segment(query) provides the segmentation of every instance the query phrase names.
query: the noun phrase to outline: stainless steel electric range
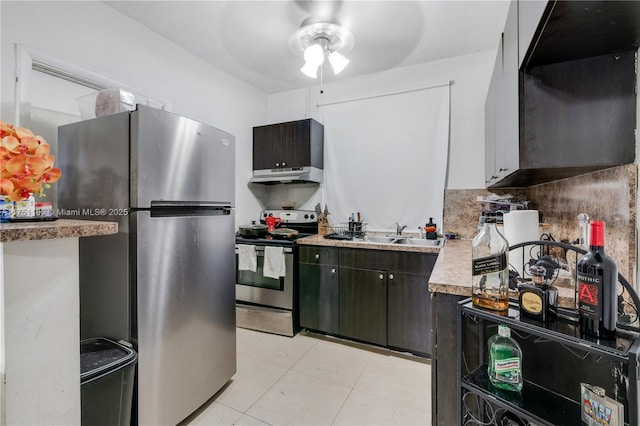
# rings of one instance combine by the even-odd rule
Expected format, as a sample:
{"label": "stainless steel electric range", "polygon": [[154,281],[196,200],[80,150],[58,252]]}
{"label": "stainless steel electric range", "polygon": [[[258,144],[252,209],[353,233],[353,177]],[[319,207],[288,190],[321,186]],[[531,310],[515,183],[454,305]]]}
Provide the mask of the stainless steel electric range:
{"label": "stainless steel electric range", "polygon": [[[317,217],[314,211],[302,210],[263,210],[260,215],[260,222],[264,224],[270,214],[282,220],[279,228],[286,228],[299,232],[293,236],[273,236],[267,233],[264,237],[256,237],[236,236],[236,323],[238,327],[251,329],[289,336],[295,335],[299,330],[298,295],[298,251],[296,240],[317,233]],[[285,268],[285,275],[276,279],[264,275],[265,248],[269,246],[283,248]],[[239,269],[239,245],[252,245],[256,255],[256,270]]]}

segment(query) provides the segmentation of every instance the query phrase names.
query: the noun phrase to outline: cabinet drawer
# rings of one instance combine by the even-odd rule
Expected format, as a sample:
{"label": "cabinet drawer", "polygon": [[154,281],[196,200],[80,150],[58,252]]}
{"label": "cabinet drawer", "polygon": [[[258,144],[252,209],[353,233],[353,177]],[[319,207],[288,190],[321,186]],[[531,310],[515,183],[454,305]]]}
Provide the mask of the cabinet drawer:
{"label": "cabinet drawer", "polygon": [[332,265],[338,265],[339,257],[337,248],[314,246],[300,246],[299,251],[299,261],[302,263]]}
{"label": "cabinet drawer", "polygon": [[434,253],[397,252],[393,255],[393,266],[389,269],[399,273],[407,273],[430,276],[436,261],[438,255]]}
{"label": "cabinet drawer", "polygon": [[376,270],[389,270],[391,264],[390,257],[395,253],[381,250],[359,249],[348,249],[342,248],[340,250],[339,263],[341,267]]}
{"label": "cabinet drawer", "polygon": [[438,254],[430,253],[405,252],[359,249],[340,249],[340,256],[339,263],[341,267],[347,267],[365,269],[384,270],[405,273],[410,273],[430,276]]}

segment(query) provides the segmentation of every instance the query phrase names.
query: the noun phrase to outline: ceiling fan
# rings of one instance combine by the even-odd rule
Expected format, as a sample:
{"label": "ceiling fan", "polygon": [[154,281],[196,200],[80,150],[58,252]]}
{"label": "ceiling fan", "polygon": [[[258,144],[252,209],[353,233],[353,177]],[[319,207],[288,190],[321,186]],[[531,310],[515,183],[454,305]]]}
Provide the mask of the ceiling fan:
{"label": "ceiling fan", "polygon": [[312,78],[317,78],[318,69],[322,78],[322,66],[327,58],[335,75],[339,74],[349,63],[349,59],[344,56],[353,48],[355,40],[353,35],[334,15],[340,8],[342,1],[305,1],[295,0],[297,4],[312,14],[303,20],[298,30],[291,36],[289,44],[295,53],[303,55],[305,63],[300,72]]}

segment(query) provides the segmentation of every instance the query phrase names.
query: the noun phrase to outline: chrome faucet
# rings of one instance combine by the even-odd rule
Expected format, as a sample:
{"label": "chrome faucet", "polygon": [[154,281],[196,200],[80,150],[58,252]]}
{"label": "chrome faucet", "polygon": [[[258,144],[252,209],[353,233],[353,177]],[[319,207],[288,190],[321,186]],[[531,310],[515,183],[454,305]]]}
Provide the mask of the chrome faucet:
{"label": "chrome faucet", "polygon": [[406,225],[398,225],[400,224],[396,222],[396,231],[397,235],[401,235],[403,230],[406,228]]}

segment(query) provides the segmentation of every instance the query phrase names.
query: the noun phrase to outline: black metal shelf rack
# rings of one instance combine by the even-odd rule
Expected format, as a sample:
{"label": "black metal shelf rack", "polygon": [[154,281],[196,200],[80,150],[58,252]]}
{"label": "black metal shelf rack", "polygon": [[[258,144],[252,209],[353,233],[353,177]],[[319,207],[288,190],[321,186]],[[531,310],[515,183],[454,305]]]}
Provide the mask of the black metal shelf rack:
{"label": "black metal shelf rack", "polygon": [[[600,340],[580,335],[576,312],[571,309],[563,309],[555,321],[544,323],[521,317],[517,301],[512,300],[505,316],[473,306],[469,298],[458,303],[457,335],[458,394],[458,424],[487,426],[507,424],[560,426],[561,425],[580,425],[580,382],[588,383],[604,388],[608,396],[624,404],[625,426],[640,426],[639,390],[640,386],[640,330],[637,325],[638,321],[631,325],[625,324],[618,328],[615,341]],[[488,380],[487,371],[488,349],[486,343],[489,337],[497,333],[498,324],[507,324],[523,350],[523,376],[525,380],[521,393],[504,391],[493,387]],[[619,281],[629,293],[630,300],[638,307],[637,295],[622,276]],[[561,243],[536,241],[519,245],[561,245]],[[506,415],[511,423],[503,421]],[[565,244],[569,250],[577,249]]]}

